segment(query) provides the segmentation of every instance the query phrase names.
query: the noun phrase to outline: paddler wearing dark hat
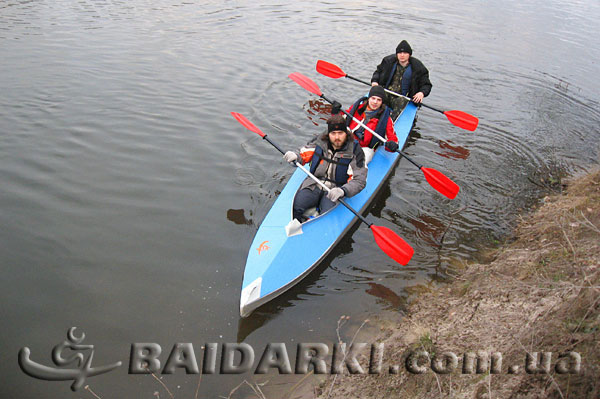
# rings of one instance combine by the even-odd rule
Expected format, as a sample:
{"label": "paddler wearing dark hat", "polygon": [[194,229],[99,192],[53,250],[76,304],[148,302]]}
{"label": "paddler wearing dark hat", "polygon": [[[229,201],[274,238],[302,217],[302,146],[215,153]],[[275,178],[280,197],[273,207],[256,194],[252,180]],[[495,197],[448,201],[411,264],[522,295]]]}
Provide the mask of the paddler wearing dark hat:
{"label": "paddler wearing dark hat", "polygon": [[[396,53],[384,57],[373,74],[371,80],[372,86],[381,86],[387,89],[408,97],[416,104],[420,104],[424,97],[428,96],[431,90],[432,85],[429,79],[429,71],[420,60],[412,56],[412,48],[406,40],[402,40],[396,48]],[[396,115],[403,109],[407,102],[404,98],[388,94],[385,102],[393,108]]]}

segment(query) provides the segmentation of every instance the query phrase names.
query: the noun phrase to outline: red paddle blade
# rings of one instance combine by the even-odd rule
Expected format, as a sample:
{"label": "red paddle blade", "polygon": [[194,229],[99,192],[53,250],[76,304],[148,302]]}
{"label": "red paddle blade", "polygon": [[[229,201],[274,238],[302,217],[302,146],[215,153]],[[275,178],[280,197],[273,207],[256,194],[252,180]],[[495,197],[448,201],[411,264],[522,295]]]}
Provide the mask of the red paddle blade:
{"label": "red paddle blade", "polygon": [[346,77],[347,75],[343,70],[336,65],[330,63],[323,60],[318,60],[316,66],[316,71],[328,77],[336,79],[342,77]]}
{"label": "red paddle blade", "polygon": [[381,226],[370,225],[376,242],[383,252],[384,252],[398,263],[405,265],[410,261],[414,253],[414,249],[395,233],[391,229]]}
{"label": "red paddle blade", "polygon": [[256,133],[262,137],[266,135],[246,118],[246,117],[239,113],[233,112],[231,112],[231,115],[239,122],[248,129]]}
{"label": "red paddle blade", "polygon": [[460,187],[450,179],[446,176],[440,172],[434,169],[423,167],[422,166],[421,170],[424,174],[426,179],[432,187],[445,196],[450,199],[454,199],[457,195],[460,189]]}
{"label": "red paddle blade", "polygon": [[479,120],[474,116],[459,110],[452,110],[450,111],[445,111],[444,113],[450,122],[455,125],[467,130],[473,131],[477,128]]}
{"label": "red paddle blade", "polygon": [[287,76],[291,79],[307,90],[320,97],[322,93],[320,89],[316,83],[307,77],[299,73],[295,72]]}

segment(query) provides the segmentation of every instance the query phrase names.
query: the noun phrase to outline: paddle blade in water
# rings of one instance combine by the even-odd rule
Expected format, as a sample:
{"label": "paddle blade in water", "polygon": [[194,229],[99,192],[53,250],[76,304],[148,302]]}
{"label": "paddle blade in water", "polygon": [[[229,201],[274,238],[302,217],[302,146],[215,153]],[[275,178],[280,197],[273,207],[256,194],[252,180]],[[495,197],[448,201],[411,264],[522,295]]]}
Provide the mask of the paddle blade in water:
{"label": "paddle blade in water", "polygon": [[239,122],[248,129],[256,133],[262,137],[264,137],[266,133],[264,133],[248,120],[246,117],[239,113],[233,112],[231,112],[231,115]]}
{"label": "paddle blade in water", "polygon": [[328,77],[336,79],[342,77],[346,77],[347,75],[343,70],[336,65],[330,63],[323,60],[318,60],[316,66],[316,71]]}
{"label": "paddle blade in water", "polygon": [[320,97],[322,93],[320,89],[316,83],[307,77],[299,73],[295,72],[287,76],[291,79],[307,90]]}
{"label": "paddle blade in water", "polygon": [[426,179],[432,187],[445,196],[450,199],[454,199],[457,195],[460,189],[460,187],[450,179],[446,176],[440,172],[434,169],[423,167],[422,166],[421,170],[424,174]]}
{"label": "paddle blade in water", "polygon": [[381,226],[370,225],[376,242],[383,252],[402,265],[406,265],[412,257],[414,253],[414,249],[395,233],[391,229]]}
{"label": "paddle blade in water", "polygon": [[474,117],[474,116],[459,110],[452,110],[450,111],[445,111],[444,113],[450,122],[455,125],[467,130],[472,131],[476,130],[478,123],[478,118]]}

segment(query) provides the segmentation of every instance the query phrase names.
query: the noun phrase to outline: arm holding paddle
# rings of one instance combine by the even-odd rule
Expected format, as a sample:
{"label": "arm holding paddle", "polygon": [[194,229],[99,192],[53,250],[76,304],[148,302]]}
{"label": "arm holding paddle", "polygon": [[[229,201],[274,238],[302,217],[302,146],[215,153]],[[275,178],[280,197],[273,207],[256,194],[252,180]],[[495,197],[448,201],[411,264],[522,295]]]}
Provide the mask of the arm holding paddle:
{"label": "arm holding paddle", "polygon": [[[398,93],[401,93],[403,98],[408,99],[417,104],[421,104],[423,98],[429,95],[431,91],[432,85],[429,79],[429,71],[421,61],[416,58],[412,57],[412,48],[406,40],[402,40],[398,45],[394,54],[384,58],[371,79],[372,84],[375,82]],[[391,100],[390,105],[398,101]]]}
{"label": "arm holding paddle", "polygon": [[[351,197],[360,192],[366,185],[367,170],[365,166],[364,155],[359,146],[355,146],[351,133],[347,130],[344,118],[339,113],[330,117],[327,122],[328,131],[311,140],[297,151],[289,151],[284,154],[285,160],[292,159],[304,165],[312,161],[311,168],[311,173],[317,177],[328,189],[319,186],[327,192],[336,191],[338,195],[327,197],[333,202],[337,201],[341,189],[342,196]],[[318,184],[308,179],[301,185],[300,190],[306,189],[314,190]],[[319,207],[324,211],[334,204],[321,203]]]}
{"label": "arm holding paddle", "polygon": [[[379,85],[385,88],[393,89],[404,94],[402,97],[410,100],[419,105],[422,100],[430,94],[432,88],[432,84],[429,78],[429,71],[420,60],[411,56],[412,52],[407,42],[403,41],[408,48],[401,48],[400,52],[384,57],[373,74],[371,81],[371,85]],[[406,81],[403,81],[406,75],[410,75]],[[399,74],[399,78],[395,78],[395,74]]]}
{"label": "arm holding paddle", "polygon": [[[449,121],[452,124],[466,130],[473,131],[477,128],[479,120],[474,116],[459,110],[444,111],[421,102],[420,105],[445,115]],[[363,84],[371,86],[369,82],[364,81],[349,75],[336,65],[322,60],[318,60],[316,67],[317,72],[334,79],[345,77]],[[387,89],[385,89],[387,93],[397,96],[404,97],[400,94]]]}
{"label": "arm holding paddle", "polygon": [[[361,120],[366,125],[371,129],[366,129],[351,119],[347,121],[349,127],[359,141],[360,146],[367,151],[371,152],[378,142],[371,133],[372,130],[378,130],[381,136],[385,136],[389,143],[386,148],[389,151],[393,152],[397,150],[398,146],[398,139],[395,132],[391,115],[391,109],[383,104],[385,93],[384,88],[375,86],[370,89],[368,96],[359,98],[355,103],[346,110],[346,115],[350,114],[354,118]],[[341,107],[337,107],[336,101],[333,101],[332,111]]]}

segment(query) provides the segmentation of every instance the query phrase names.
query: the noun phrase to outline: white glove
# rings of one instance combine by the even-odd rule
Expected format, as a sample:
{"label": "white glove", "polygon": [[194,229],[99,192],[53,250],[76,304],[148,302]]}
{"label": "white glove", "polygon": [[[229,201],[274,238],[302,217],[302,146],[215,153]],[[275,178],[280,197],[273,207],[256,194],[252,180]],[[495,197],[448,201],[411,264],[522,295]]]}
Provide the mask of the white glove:
{"label": "white glove", "polygon": [[297,159],[297,154],[291,151],[287,151],[283,156],[283,157],[286,161],[287,162],[292,163],[296,161]]}
{"label": "white glove", "polygon": [[327,198],[333,202],[337,202],[339,199],[345,195],[344,191],[340,188],[339,187],[335,187],[328,192],[327,197]]}

